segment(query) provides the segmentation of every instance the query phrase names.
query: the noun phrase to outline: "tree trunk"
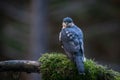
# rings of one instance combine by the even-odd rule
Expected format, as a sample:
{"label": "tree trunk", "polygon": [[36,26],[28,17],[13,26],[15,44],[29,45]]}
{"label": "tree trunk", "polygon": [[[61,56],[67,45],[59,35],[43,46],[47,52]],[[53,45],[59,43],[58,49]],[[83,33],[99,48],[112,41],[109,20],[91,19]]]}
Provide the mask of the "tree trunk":
{"label": "tree trunk", "polygon": [[[47,38],[48,35],[47,32],[48,34],[47,21],[48,23],[47,18],[47,1],[45,0],[32,0],[31,4],[32,8],[32,12],[31,19],[32,17],[31,21],[32,19],[31,24],[31,47],[30,49],[31,55],[30,59],[37,60],[41,55],[47,51],[47,43],[48,39]],[[36,74],[33,76],[31,76],[33,77],[29,79],[33,80],[40,80],[40,76]]]}

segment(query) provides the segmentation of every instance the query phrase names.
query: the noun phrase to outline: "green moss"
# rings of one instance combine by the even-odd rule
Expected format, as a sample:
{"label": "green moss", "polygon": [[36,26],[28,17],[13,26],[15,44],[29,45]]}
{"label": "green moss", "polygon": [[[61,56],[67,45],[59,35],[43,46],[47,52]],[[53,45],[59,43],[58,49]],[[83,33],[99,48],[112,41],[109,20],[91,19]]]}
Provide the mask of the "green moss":
{"label": "green moss", "polygon": [[107,68],[97,64],[92,60],[88,60],[84,63],[85,65],[85,75],[79,75],[76,68],[75,64],[66,57],[66,55],[58,53],[50,53],[52,54],[47,53],[45,54],[43,54],[41,58],[39,60],[42,64],[40,68],[42,75],[43,80],[120,80],[120,73],[116,72],[112,70],[107,70]]}

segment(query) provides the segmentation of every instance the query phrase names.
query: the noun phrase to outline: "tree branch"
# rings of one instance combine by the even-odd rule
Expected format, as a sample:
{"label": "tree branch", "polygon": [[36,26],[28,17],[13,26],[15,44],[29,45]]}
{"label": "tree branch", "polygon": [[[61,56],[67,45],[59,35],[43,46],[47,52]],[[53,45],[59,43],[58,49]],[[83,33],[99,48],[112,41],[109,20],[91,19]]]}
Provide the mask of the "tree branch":
{"label": "tree branch", "polygon": [[17,72],[25,72],[29,73],[33,72],[38,73],[40,72],[40,62],[36,61],[24,60],[10,60],[6,61],[1,61],[0,64],[0,72],[12,71]]}

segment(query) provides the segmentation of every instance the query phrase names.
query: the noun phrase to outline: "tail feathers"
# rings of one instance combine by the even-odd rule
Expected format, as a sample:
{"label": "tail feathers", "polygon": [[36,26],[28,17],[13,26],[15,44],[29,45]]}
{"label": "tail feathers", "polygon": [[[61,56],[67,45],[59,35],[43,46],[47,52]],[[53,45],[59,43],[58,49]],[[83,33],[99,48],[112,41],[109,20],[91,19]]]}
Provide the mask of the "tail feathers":
{"label": "tail feathers", "polygon": [[79,74],[84,74],[84,70],[85,72],[84,67],[84,62],[82,57],[77,55],[74,57],[74,60],[76,64],[76,66],[78,70]]}

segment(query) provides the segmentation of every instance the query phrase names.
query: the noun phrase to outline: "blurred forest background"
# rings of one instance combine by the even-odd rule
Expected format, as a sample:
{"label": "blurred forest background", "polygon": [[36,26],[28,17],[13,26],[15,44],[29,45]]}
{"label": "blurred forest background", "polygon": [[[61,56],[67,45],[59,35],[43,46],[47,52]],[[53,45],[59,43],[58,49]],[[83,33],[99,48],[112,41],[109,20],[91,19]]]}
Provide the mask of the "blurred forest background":
{"label": "blurred forest background", "polygon": [[[1,61],[5,60],[18,59],[24,59],[37,60],[41,55],[42,54],[48,52],[60,52],[64,53],[63,49],[60,46],[58,39],[59,33],[61,29],[61,25],[62,21],[63,18],[68,16],[72,18],[73,18],[75,24],[79,26],[83,31],[84,32],[85,54],[87,58],[91,58],[101,64],[106,65],[111,68],[117,71],[120,71],[120,0],[0,0],[0,59]],[[30,75],[22,75],[25,76],[23,80],[27,80],[28,78],[32,80],[33,80],[33,79],[28,77],[32,74],[28,74]],[[0,79],[2,79],[4,73],[0,73]],[[38,77],[34,77],[34,79],[35,80],[38,80]]]}

